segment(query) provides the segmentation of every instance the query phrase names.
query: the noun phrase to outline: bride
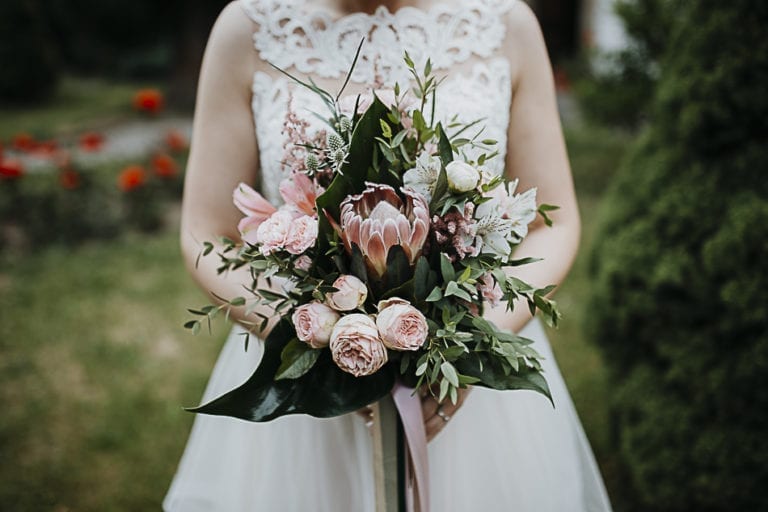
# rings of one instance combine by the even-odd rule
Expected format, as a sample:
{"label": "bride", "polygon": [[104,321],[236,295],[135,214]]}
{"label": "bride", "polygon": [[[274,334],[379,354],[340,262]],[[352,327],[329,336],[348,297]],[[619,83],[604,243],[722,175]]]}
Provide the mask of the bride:
{"label": "bride", "polygon": [[[529,7],[520,0],[237,0],[224,9],[211,34],[201,72],[182,216],[182,249],[191,273],[203,289],[223,297],[238,297],[248,276],[235,273],[218,276],[216,258],[203,258],[195,265],[201,242],[224,235],[236,240],[239,213],[232,204],[232,192],[239,182],[255,183],[272,204],[281,202],[277,187],[297,149],[290,144],[291,133],[314,136],[322,126],[295,122],[309,117],[307,111],[323,111],[312,93],[295,86],[268,64],[311,78],[328,91],[338,90],[361,38],[367,40],[347,91],[351,95],[409,80],[401,58],[406,49],[418,64],[431,57],[437,76],[448,76],[438,90],[438,106],[460,113],[463,122],[484,118],[485,136],[500,141],[500,154],[492,170],[520,180],[521,191],[536,186],[540,202],[560,205],[553,229],[535,223],[515,256],[546,256],[545,261],[519,268],[519,277],[538,286],[562,282],[574,258],[579,240],[578,212],[557,110],[550,64],[538,24]],[[608,511],[610,505],[595,461],[542,329],[522,306],[510,314],[501,309],[486,312],[496,324],[531,338],[542,355],[556,408],[540,395],[526,391],[500,392],[478,387],[462,393],[457,404],[438,405],[430,396],[422,401],[429,446],[432,511],[506,511],[527,512]],[[375,507],[371,438],[363,416],[352,414],[332,419],[292,416],[259,425],[225,417],[198,416],[176,475],[162,507],[168,512],[223,511],[372,511]],[[260,346],[243,351],[242,328],[236,327],[224,346],[205,393],[204,402],[241,384],[258,365]],[[245,312],[233,308],[233,319],[244,320]]]}

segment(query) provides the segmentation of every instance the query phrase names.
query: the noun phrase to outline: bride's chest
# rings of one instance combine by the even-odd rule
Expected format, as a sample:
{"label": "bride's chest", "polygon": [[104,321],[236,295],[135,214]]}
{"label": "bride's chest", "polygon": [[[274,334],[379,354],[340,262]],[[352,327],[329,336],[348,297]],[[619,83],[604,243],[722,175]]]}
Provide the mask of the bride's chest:
{"label": "bride's chest", "polygon": [[[327,107],[317,94],[281,76],[277,77],[263,72],[254,74],[253,85],[252,107],[260,156],[260,171],[262,191],[272,201],[279,202],[278,185],[301,157],[302,150],[296,143],[308,143],[322,136],[330,127],[320,118],[329,118],[330,114]],[[478,121],[462,135],[469,138],[476,136],[480,139],[492,139],[498,141],[499,156],[488,162],[489,170],[501,173],[506,149],[506,137],[511,99],[510,65],[503,57],[472,64],[459,71],[447,73],[439,70],[434,74],[445,78],[438,88],[435,106],[435,119],[447,126]],[[379,89],[393,89],[395,82],[379,83]],[[353,89],[360,90],[360,84],[353,84]],[[403,89],[403,82],[398,82]]]}

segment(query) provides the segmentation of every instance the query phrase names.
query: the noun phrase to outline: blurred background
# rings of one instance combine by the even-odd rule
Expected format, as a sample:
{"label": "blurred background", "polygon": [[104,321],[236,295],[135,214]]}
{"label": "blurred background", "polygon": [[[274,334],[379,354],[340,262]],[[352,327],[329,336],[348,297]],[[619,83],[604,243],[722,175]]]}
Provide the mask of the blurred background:
{"label": "blurred background", "polygon": [[[600,464],[616,511],[768,511],[768,385],[768,6],[768,2],[693,0],[539,0],[530,2],[540,18],[554,65],[560,106],[583,217],[583,248],[573,271],[557,297],[566,317],[560,330],[550,332],[556,355]],[[207,302],[183,270],[177,242],[178,212],[198,68],[209,29],[226,0],[3,0],[0,4],[0,461],[0,509],[12,511],[119,511],[158,510],[184,446],[193,417],[180,407],[197,403],[228,328],[215,324],[213,334],[194,337],[182,328],[188,307]]]}

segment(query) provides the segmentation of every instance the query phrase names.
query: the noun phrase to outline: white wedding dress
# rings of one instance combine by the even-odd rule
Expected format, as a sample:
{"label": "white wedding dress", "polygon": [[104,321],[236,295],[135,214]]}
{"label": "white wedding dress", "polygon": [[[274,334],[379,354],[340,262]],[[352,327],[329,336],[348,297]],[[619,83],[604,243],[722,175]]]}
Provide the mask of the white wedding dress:
{"label": "white wedding dress", "polygon": [[[353,93],[373,84],[409,83],[402,58],[405,49],[418,64],[430,57],[438,75],[449,74],[438,90],[438,118],[446,119],[448,113],[458,113],[463,121],[485,118],[485,137],[498,140],[502,155],[493,161],[499,173],[503,162],[511,96],[510,62],[499,53],[506,34],[506,16],[519,0],[461,0],[438,3],[428,10],[405,7],[392,14],[382,6],[373,14],[351,14],[335,20],[328,12],[311,9],[301,0],[239,0],[244,11],[255,23],[254,45],[262,60],[319,81],[342,80],[361,38],[367,39],[350,85]],[[541,395],[526,391],[502,392],[476,387],[460,410],[428,447],[432,511],[595,512],[611,509],[595,460],[540,324],[534,320],[520,333],[535,340],[535,348],[545,357],[544,366],[556,408]],[[165,512],[316,512],[367,512],[375,510],[371,436],[361,417],[353,414],[331,419],[318,419],[303,415],[284,417],[268,423],[256,424],[230,418],[198,415],[179,468],[163,505]],[[259,71],[253,77],[253,112],[260,153],[262,192],[275,204],[281,202],[277,186],[287,171],[281,165],[288,135],[282,130],[289,110],[308,120],[313,117],[307,111],[324,112],[316,97],[279,74]],[[203,403],[241,384],[252,373],[260,358],[258,343],[245,353],[237,327],[226,341],[202,399]],[[323,126],[313,122],[307,130],[310,135]]]}

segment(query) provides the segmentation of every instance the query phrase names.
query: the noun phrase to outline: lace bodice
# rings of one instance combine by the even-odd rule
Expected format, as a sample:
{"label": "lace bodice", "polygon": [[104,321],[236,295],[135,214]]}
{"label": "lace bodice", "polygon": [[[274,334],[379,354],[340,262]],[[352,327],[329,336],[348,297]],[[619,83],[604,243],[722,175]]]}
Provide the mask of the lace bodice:
{"label": "lace bodice", "polygon": [[[429,57],[437,76],[447,76],[438,89],[436,116],[445,122],[456,115],[459,121],[468,122],[483,118],[483,137],[498,140],[500,155],[487,163],[490,170],[501,173],[506,149],[506,136],[511,98],[511,63],[499,52],[506,34],[505,14],[518,0],[459,0],[455,2],[439,2],[427,10],[405,6],[393,13],[381,5],[374,14],[356,13],[334,19],[330,12],[310,5],[304,0],[240,0],[243,9],[256,25],[253,41],[261,59],[300,76],[310,76],[334,93],[348,70],[361,38],[366,40],[347,90],[351,95],[367,88],[393,87],[396,82],[403,88],[411,82],[402,55],[406,50],[420,69]],[[265,196],[275,204],[279,203],[278,185],[291,169],[291,162],[300,159],[301,148],[292,148],[289,138],[292,130],[303,131],[303,137],[321,137],[324,126],[311,112],[326,114],[325,107],[314,93],[296,85],[278,72],[257,71],[254,75],[252,105],[260,156],[261,187]]]}

